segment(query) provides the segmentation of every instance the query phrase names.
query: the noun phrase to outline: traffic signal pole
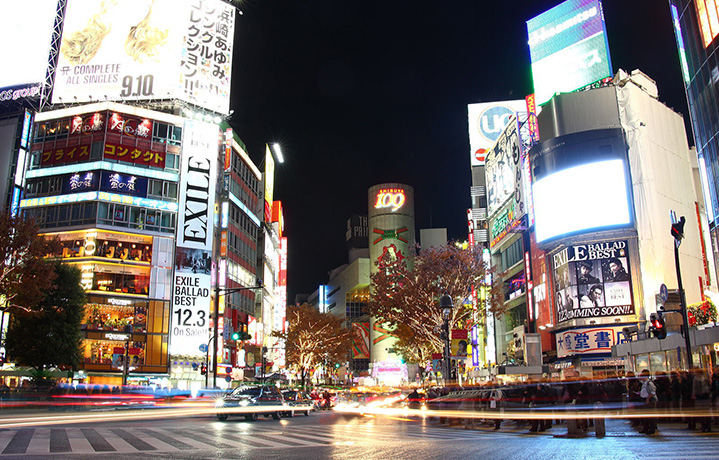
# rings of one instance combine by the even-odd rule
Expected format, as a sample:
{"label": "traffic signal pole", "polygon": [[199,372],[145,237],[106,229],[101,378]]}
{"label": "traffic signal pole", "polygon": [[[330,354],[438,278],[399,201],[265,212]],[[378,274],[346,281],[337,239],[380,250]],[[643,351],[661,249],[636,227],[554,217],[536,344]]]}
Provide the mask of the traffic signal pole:
{"label": "traffic signal pole", "polygon": [[693,369],[693,360],[690,336],[689,332],[688,315],[685,294],[683,287],[681,274],[679,252],[681,241],[684,237],[684,227],[686,220],[683,215],[678,220],[673,210],[670,212],[671,224],[671,228],[670,232],[674,239],[674,249],[675,263],[680,299],[680,305],[683,318],[683,322],[682,331],[685,339],[685,343],[687,351],[687,363],[688,369]]}
{"label": "traffic signal pole", "polygon": [[688,369],[693,369],[693,360],[690,335],[689,334],[688,313],[686,303],[685,292],[683,288],[679,256],[679,245],[675,243],[674,246],[675,263],[680,299],[680,306],[683,318],[682,331],[685,339],[685,343],[687,351],[687,361]]}

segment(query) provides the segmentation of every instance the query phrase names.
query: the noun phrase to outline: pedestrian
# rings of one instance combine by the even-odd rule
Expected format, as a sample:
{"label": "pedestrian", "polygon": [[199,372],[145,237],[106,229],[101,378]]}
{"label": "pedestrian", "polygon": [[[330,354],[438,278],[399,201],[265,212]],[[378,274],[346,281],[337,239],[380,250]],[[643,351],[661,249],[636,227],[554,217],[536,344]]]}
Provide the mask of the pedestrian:
{"label": "pedestrian", "polygon": [[501,387],[495,386],[492,390],[490,394],[489,401],[489,407],[491,411],[495,411],[498,413],[494,418],[494,430],[499,430],[501,426],[502,420],[500,415],[503,411],[505,396],[504,392]]}
{"label": "pedestrian", "polygon": [[701,425],[702,432],[711,432],[711,418],[709,414],[709,409],[710,387],[705,372],[700,369],[693,369],[692,373],[694,377],[692,385],[693,397],[695,401],[695,407],[700,411],[701,415],[698,419]]}
{"label": "pedestrian", "polygon": [[[642,404],[642,398],[640,397],[641,383],[636,377],[634,373],[630,371],[626,374],[627,395],[627,399],[630,410],[637,410]],[[632,428],[633,427],[638,427],[641,423],[638,418],[630,418]]]}
{"label": "pedestrian", "polygon": [[640,376],[643,380],[640,392],[640,396],[644,401],[644,408],[647,413],[644,419],[644,428],[639,432],[649,435],[655,434],[657,426],[655,414],[658,400],[657,395],[657,388],[655,384],[652,380],[650,370],[645,369],[641,372]]}
{"label": "pedestrian", "polygon": [[680,375],[681,381],[681,407],[684,419],[687,423],[687,429],[692,430],[696,429],[696,421],[693,415],[693,411],[696,406],[695,401],[696,397],[693,392],[693,375],[686,371],[682,371]]}
{"label": "pedestrian", "polygon": [[680,415],[681,409],[681,381],[679,376],[679,372],[675,371],[671,371],[670,376],[670,386],[671,408],[672,416],[671,420],[676,421],[681,421]]}

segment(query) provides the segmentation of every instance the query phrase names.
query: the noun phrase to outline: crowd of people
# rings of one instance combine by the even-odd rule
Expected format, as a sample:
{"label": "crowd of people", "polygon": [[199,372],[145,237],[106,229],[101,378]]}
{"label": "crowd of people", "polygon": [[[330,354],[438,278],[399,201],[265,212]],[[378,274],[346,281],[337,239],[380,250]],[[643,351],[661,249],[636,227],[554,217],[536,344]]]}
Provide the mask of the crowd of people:
{"label": "crowd of people", "polygon": [[[426,389],[426,397],[429,409],[444,410],[448,409],[496,411],[497,415],[487,419],[498,431],[504,421],[502,415],[512,410],[530,410],[536,414],[533,418],[515,421],[520,426],[527,425],[530,432],[540,432],[551,428],[553,424],[565,419],[562,415],[576,410],[593,411],[599,402],[604,409],[626,411],[633,427],[639,428],[641,433],[651,435],[656,433],[658,422],[686,423],[687,430],[700,429],[704,432],[711,432],[712,421],[719,422],[719,410],[715,415],[713,411],[719,399],[719,368],[711,375],[700,369],[689,371],[660,372],[653,376],[647,369],[636,375],[631,372],[621,375],[612,375],[602,379],[568,379],[560,381],[541,380],[507,383],[489,382],[480,386],[454,388],[442,387]],[[586,432],[593,424],[594,418],[577,418],[577,430]],[[546,419],[540,416],[546,412]]]}

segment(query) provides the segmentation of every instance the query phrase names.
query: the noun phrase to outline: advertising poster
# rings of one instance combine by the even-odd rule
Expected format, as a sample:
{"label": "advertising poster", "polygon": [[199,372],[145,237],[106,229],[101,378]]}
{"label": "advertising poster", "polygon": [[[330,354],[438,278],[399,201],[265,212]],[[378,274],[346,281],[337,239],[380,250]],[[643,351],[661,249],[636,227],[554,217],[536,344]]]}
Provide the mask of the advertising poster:
{"label": "advertising poster", "polygon": [[454,358],[466,358],[468,353],[468,347],[470,344],[469,338],[467,330],[461,329],[451,331],[451,341],[450,345],[451,349],[451,356]]}
{"label": "advertising poster", "polygon": [[207,251],[177,247],[176,258],[173,297],[172,338],[171,344],[172,354],[179,355],[201,355],[199,348],[201,344],[206,344],[209,337],[209,323],[211,296],[211,253]]}
{"label": "advertising poster", "polygon": [[352,323],[352,359],[370,359],[370,353],[369,348],[370,342],[369,323]]}
{"label": "advertising poster", "polygon": [[211,292],[213,216],[215,203],[214,185],[216,180],[219,148],[219,130],[216,125],[195,121],[187,121],[184,128],[185,140],[183,144],[178,221],[176,259],[174,275],[173,298],[173,307],[171,323],[170,355],[202,356],[200,345],[209,343],[209,320],[211,308]]}
{"label": "advertising poster", "polygon": [[201,2],[186,0],[147,0],[125,1],[68,0],[52,99],[53,103],[66,103],[117,100],[180,99],[223,114],[228,114],[235,11],[233,7],[219,0],[205,0]]}
{"label": "advertising poster", "polygon": [[555,282],[555,298],[558,324],[575,319],[633,315],[634,310],[627,241],[610,241],[606,242],[569,246],[552,256]]}

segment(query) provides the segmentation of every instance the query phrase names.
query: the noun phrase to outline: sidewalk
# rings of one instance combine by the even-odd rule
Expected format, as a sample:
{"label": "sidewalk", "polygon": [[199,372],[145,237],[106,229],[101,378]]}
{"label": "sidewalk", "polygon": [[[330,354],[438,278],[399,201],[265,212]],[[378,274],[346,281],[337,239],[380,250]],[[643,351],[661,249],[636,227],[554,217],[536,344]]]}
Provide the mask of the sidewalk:
{"label": "sidewalk", "polygon": [[[567,423],[553,424],[551,428],[543,432],[530,433],[528,423],[518,426],[515,421],[504,421],[499,430],[494,430],[494,422],[480,423],[479,421],[468,425],[464,423],[452,424],[441,424],[436,420],[432,422],[435,426],[442,426],[452,429],[459,429],[491,432],[524,434],[534,436],[552,436],[563,435],[567,433]],[[686,422],[659,422],[657,432],[649,437],[684,437],[689,436],[715,438],[719,436],[719,424],[712,423],[712,432],[704,433],[700,429],[688,430]],[[625,419],[605,419],[606,437],[647,437],[647,435],[638,432],[641,428],[632,427],[630,422]],[[586,435],[581,437],[595,437],[594,427],[589,427]]]}

